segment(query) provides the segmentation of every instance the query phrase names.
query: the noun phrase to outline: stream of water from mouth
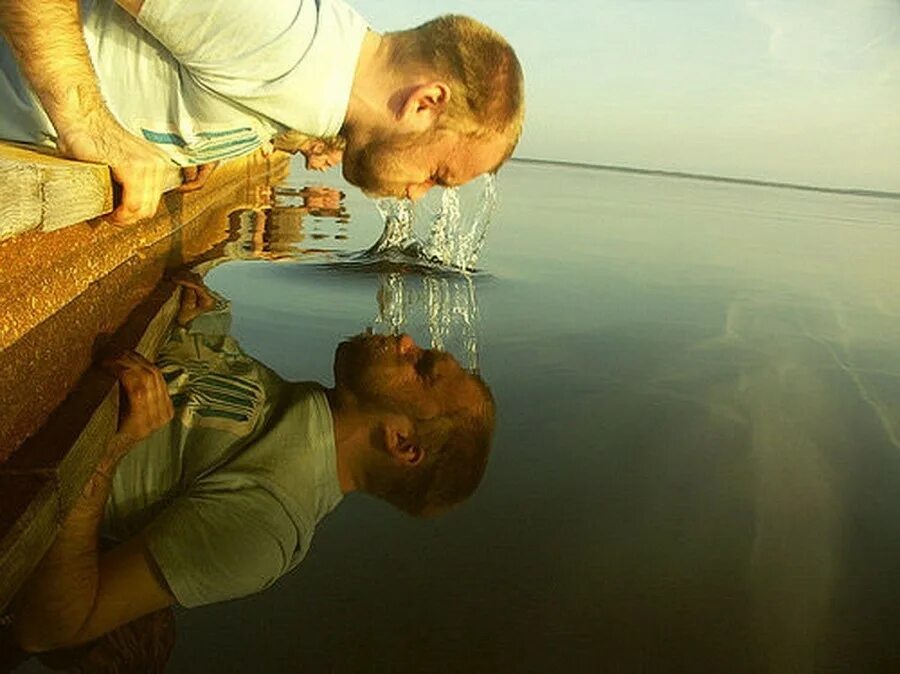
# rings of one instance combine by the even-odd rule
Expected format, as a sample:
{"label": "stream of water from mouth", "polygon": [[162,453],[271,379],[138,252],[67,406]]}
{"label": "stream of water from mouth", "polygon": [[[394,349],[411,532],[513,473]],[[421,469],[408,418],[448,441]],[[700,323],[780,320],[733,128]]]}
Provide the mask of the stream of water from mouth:
{"label": "stream of water from mouth", "polygon": [[471,216],[464,212],[457,187],[443,189],[438,209],[428,214],[430,222],[426,236],[420,237],[416,231],[416,210],[410,200],[389,197],[377,200],[375,204],[384,222],[384,231],[370,253],[386,253],[392,251],[402,251],[433,263],[462,270],[472,270],[476,265],[498,202],[498,192],[496,176],[485,175],[482,192]]}

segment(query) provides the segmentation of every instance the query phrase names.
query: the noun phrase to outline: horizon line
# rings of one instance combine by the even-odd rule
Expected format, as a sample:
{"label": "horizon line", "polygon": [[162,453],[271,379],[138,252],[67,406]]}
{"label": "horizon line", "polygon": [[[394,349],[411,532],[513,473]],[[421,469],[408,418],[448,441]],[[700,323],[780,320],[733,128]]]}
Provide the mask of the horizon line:
{"label": "horizon line", "polygon": [[688,179],[763,187],[770,187],[835,194],[893,199],[900,199],[900,192],[862,188],[848,188],[830,187],[748,178],[741,178],[683,171],[645,168],[621,165],[598,164],[583,162],[522,157],[511,157],[510,161],[524,163],[590,169],[641,175]]}

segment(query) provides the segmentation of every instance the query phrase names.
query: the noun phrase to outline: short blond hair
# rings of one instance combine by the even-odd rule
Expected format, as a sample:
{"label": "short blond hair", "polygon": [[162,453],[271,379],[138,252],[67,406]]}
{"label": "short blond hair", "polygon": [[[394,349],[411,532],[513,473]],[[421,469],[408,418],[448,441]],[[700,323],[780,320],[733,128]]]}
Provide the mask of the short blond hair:
{"label": "short blond hair", "polygon": [[452,93],[439,126],[464,132],[469,136],[501,135],[509,140],[510,145],[504,159],[511,154],[520,137],[524,118],[524,78],[521,65],[513,49],[501,35],[474,19],[459,15],[444,15],[412,29],[387,34],[392,46],[392,59],[395,67],[404,69],[417,68],[447,81]]}
{"label": "short blond hair", "polygon": [[401,465],[379,453],[370,455],[365,468],[362,489],[368,493],[385,500],[404,512],[417,517],[428,517],[440,514],[461,503],[474,493],[483,478],[491,449],[496,420],[496,405],[491,390],[480,376],[471,375],[480,399],[472,409],[428,420],[416,420],[415,439],[425,452],[424,459],[414,466]]}

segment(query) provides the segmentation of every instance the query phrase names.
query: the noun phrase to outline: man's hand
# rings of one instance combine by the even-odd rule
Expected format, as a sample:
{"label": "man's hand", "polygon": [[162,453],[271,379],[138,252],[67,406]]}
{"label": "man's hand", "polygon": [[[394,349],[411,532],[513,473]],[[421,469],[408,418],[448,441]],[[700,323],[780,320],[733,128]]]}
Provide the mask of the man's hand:
{"label": "man's hand", "polygon": [[182,168],[183,184],[176,189],[180,192],[190,192],[198,190],[202,188],[210,176],[220,163],[219,161],[215,161],[197,166],[186,166]]}
{"label": "man's hand", "polygon": [[172,163],[157,147],[125,130],[116,120],[103,99],[84,38],[79,12],[80,3],[75,0],[0,0],[0,29],[16,55],[20,68],[31,84],[56,131],[60,150],[71,158],[109,164],[113,177],[123,188],[122,201],[111,216],[115,222],[128,223],[152,216],[156,211],[167,173],[172,170]]}
{"label": "man's hand", "polygon": [[145,358],[134,352],[127,352],[106,362],[105,366],[117,375],[122,392],[120,422],[116,435],[119,441],[116,445],[129,446],[145,438],[171,420],[174,414],[172,403],[164,380],[159,370]]}
{"label": "man's hand", "polygon": [[168,177],[173,169],[173,163],[163,152],[151,143],[133,135],[120,126],[106,110],[99,110],[76,123],[57,126],[59,148],[67,156],[77,159],[109,164],[114,180],[122,186],[121,203],[112,214],[112,221],[121,224],[132,223],[155,214]]}

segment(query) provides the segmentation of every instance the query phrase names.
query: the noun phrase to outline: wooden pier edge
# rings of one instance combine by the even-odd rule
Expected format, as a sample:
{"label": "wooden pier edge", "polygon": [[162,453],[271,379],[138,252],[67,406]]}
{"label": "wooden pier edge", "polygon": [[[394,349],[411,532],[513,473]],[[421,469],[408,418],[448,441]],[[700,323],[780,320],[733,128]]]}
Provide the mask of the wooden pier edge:
{"label": "wooden pier edge", "polygon": [[[50,231],[109,213],[113,207],[112,182],[109,167],[103,164],[84,162],[63,158],[50,148],[6,142],[0,142],[0,240],[33,230]],[[181,184],[181,171],[173,165],[165,184],[166,192]]]}

